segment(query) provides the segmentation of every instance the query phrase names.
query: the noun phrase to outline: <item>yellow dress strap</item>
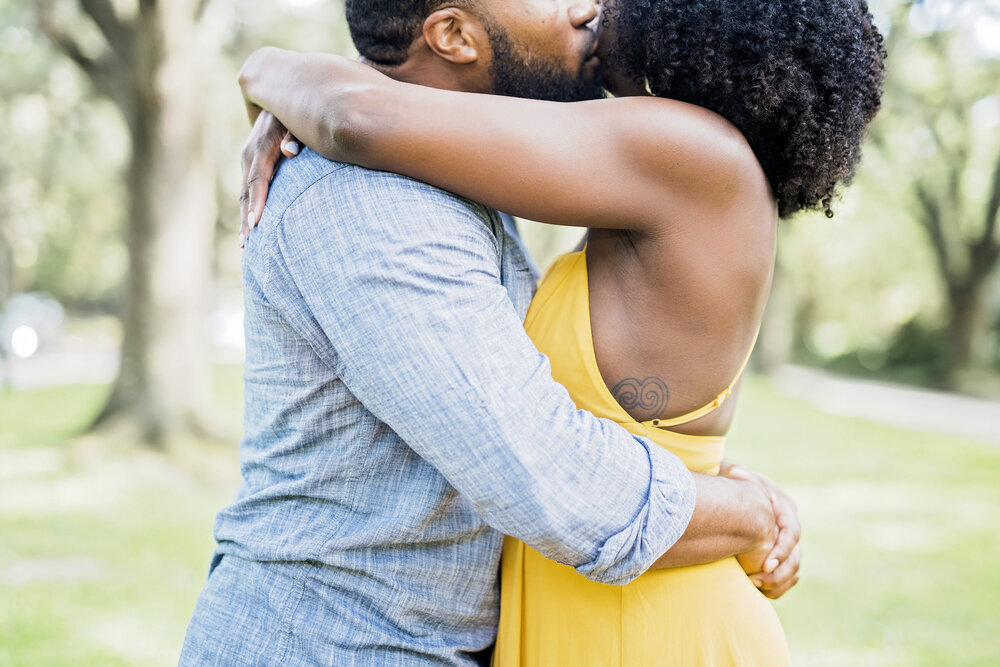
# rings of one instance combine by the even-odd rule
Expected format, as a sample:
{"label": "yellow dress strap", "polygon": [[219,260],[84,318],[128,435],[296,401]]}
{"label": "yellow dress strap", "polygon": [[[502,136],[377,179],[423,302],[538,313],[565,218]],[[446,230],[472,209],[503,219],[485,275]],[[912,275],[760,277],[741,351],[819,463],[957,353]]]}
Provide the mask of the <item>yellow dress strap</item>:
{"label": "yellow dress strap", "polygon": [[641,422],[643,425],[656,428],[667,428],[691,422],[710,413],[719,407],[728,399],[737,383],[740,379],[751,357],[760,330],[759,327],[749,350],[741,366],[729,386],[714,398],[711,402],[683,415],[667,419],[655,419]]}

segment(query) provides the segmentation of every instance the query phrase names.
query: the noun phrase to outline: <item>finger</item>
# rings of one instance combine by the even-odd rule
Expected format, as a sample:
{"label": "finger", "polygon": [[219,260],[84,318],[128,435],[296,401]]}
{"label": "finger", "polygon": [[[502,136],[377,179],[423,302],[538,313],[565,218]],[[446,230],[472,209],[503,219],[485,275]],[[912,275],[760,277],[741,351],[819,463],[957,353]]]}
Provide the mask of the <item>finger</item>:
{"label": "finger", "polygon": [[270,182],[282,157],[281,150],[282,139],[288,132],[270,113],[262,112],[256,122],[243,152],[243,170],[247,204],[246,210],[241,210],[243,220],[249,229],[255,227],[261,216]]}
{"label": "finger", "polygon": [[247,213],[249,209],[249,194],[247,186],[244,183],[240,197],[240,215],[241,215],[238,235],[240,248],[245,247],[245,241],[249,233],[249,228],[247,224]]}
{"label": "finger", "polygon": [[801,563],[801,559],[797,551],[792,553],[787,560],[781,562],[777,568],[771,573],[759,573],[754,576],[761,585],[762,588],[774,588],[778,586],[783,582],[797,575]]}
{"label": "finger", "polygon": [[764,559],[763,564],[763,572],[768,573],[773,572],[781,563],[787,560],[794,549],[798,546],[799,540],[799,536],[796,531],[786,528],[779,528],[778,535],[774,546]]}
{"label": "finger", "polygon": [[254,158],[252,165],[248,173],[247,184],[249,192],[247,213],[245,217],[245,221],[249,228],[255,227],[259,221],[272,177],[275,170],[274,166],[281,157],[276,144],[274,149],[268,149],[262,156],[259,152]]}
{"label": "finger", "polygon": [[259,222],[266,201],[270,183],[274,176],[277,166],[283,158],[280,139],[275,136],[268,138],[264,145],[255,152],[252,164],[248,173],[249,199],[249,210],[247,216],[247,223],[252,228]]}
{"label": "finger", "polygon": [[801,562],[801,549],[797,546],[785,561],[781,562],[777,568],[771,573],[757,573],[750,576],[754,585],[767,595],[774,593],[782,594],[798,581]]}
{"label": "finger", "polygon": [[759,588],[764,595],[772,599],[776,599],[796,585],[800,579],[800,574],[797,567],[791,567],[787,572],[783,572],[781,577],[771,580],[765,579]]}
{"label": "finger", "polygon": [[796,573],[796,575],[785,581],[779,586],[769,589],[761,589],[762,594],[769,599],[778,599],[786,593],[799,582],[799,577]]}
{"label": "finger", "polygon": [[284,156],[288,158],[293,158],[297,156],[301,149],[301,147],[295,136],[290,132],[286,132],[281,142],[281,151]]}
{"label": "finger", "polygon": [[[242,180],[239,199],[240,214],[239,237],[240,248],[244,247],[244,243],[249,231],[247,224],[247,220],[249,209],[249,186],[245,176]],[[243,174],[246,176],[250,168],[251,159],[247,154],[247,149],[244,149],[244,153],[242,158],[243,166]]]}
{"label": "finger", "polygon": [[241,228],[245,223],[247,218],[247,214],[249,210],[249,186],[245,179],[241,186],[241,190],[239,199]]}
{"label": "finger", "polygon": [[725,473],[726,476],[733,479],[737,479],[747,481],[755,481],[752,473],[746,468],[738,464],[731,464]]}

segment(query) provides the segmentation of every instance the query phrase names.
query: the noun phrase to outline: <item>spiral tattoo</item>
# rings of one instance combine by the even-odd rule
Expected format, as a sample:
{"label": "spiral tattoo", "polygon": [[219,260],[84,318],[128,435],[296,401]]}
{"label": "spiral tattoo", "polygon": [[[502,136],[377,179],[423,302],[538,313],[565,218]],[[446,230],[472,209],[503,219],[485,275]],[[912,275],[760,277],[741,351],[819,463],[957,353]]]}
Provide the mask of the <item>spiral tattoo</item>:
{"label": "spiral tattoo", "polygon": [[665,382],[657,377],[648,377],[642,380],[635,378],[626,378],[616,384],[612,391],[612,395],[623,408],[631,414],[633,410],[655,416],[663,414],[667,407],[669,396],[669,391]]}

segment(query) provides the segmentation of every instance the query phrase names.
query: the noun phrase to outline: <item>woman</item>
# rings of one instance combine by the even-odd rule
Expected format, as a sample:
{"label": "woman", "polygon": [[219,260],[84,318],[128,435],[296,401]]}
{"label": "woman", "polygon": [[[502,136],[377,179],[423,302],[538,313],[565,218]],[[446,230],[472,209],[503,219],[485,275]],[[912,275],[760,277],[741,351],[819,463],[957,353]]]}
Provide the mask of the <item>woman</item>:
{"label": "woman", "polygon": [[[584,250],[559,258],[541,284],[524,325],[580,408],[611,419],[675,452],[693,470],[717,473],[742,374],[759,328],[773,269],[777,219],[804,209],[822,209],[830,216],[833,194],[852,177],[865,129],[879,107],[884,56],[880,37],[862,0],[616,0],[605,7],[600,44],[601,67],[615,99],[565,104],[463,94],[404,85],[342,58],[269,52],[243,71],[247,102],[271,111],[310,147],[330,158],[403,173],[505,211],[549,223],[589,227]],[[503,555],[501,621],[494,664],[520,665],[779,665],[789,663],[783,633],[772,608],[744,574],[760,571],[762,563],[728,558],[694,566],[652,570],[623,588],[595,584],[510,538]],[[671,551],[660,565],[700,562],[698,554]],[[308,98],[291,105],[293,81],[311,81]]]}

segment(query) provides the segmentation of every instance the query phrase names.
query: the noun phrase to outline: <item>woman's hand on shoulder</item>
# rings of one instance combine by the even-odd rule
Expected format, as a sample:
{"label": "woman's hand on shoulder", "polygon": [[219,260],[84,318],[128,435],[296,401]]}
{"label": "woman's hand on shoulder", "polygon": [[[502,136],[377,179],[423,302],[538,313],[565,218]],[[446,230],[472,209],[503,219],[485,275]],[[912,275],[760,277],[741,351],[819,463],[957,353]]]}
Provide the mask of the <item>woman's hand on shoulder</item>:
{"label": "woman's hand on shoulder", "polygon": [[240,227],[240,245],[242,249],[251,229],[257,225],[262,214],[270,184],[283,157],[294,158],[300,150],[299,142],[273,115],[266,111],[262,111],[258,114],[242,152],[242,172],[240,203],[241,220]]}

